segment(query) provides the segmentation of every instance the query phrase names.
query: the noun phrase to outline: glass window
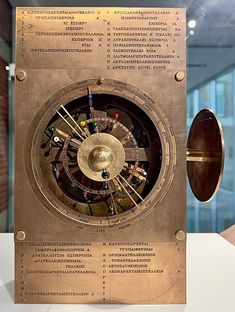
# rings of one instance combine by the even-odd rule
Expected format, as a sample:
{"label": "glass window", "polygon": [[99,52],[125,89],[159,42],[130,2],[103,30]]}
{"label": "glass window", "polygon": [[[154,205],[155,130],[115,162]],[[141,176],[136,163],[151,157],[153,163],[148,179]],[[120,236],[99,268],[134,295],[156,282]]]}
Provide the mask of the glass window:
{"label": "glass window", "polygon": [[232,116],[233,112],[232,104],[233,100],[232,79],[232,72],[231,72],[219,77],[216,81],[216,112],[218,116],[223,117],[227,117]]}
{"label": "glass window", "polygon": [[[188,199],[188,230],[192,232],[206,232],[215,231],[219,232],[230,226],[234,223],[235,215],[233,200],[235,199],[234,180],[235,169],[234,154],[234,133],[233,100],[233,70],[224,74],[223,73],[214,80],[213,78],[205,84],[189,92],[187,98],[187,116],[189,129],[191,122],[191,117],[201,109],[206,108],[214,110],[220,119],[224,133],[224,138],[225,160],[223,176],[220,190],[214,201],[207,203],[201,203],[196,200],[193,200],[194,196],[191,192],[188,192],[187,201]],[[198,92],[198,105],[195,101],[195,96],[192,96]],[[195,206],[193,210],[193,205]]]}
{"label": "glass window", "polygon": [[225,161],[223,177],[221,187],[223,189],[232,192],[234,191],[234,150],[233,141],[234,131],[233,127],[228,127],[224,126],[223,128],[224,134],[225,143],[226,143],[224,147],[225,149]]}
{"label": "glass window", "polygon": [[210,89],[210,85],[209,83],[199,88],[199,109],[201,109],[211,107],[212,103],[212,101]]}
{"label": "glass window", "polygon": [[190,92],[187,97],[187,117],[189,118],[193,118],[194,116],[194,93],[192,92]]}

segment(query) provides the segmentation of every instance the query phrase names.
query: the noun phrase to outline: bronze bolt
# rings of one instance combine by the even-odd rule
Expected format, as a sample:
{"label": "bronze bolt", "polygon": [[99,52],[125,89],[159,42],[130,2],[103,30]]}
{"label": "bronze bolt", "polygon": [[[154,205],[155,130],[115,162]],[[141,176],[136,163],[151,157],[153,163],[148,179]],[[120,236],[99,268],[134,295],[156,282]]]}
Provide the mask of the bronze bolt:
{"label": "bronze bolt", "polygon": [[185,239],[186,235],[184,231],[183,230],[179,230],[177,231],[176,231],[175,235],[177,240],[181,241]]}
{"label": "bronze bolt", "polygon": [[18,72],[17,70],[16,76],[17,80],[21,81],[25,80],[26,76],[27,76],[25,71],[21,70],[19,70]]}
{"label": "bronze bolt", "polygon": [[101,76],[98,81],[99,85],[100,84],[104,83],[104,78]]}
{"label": "bronze bolt", "polygon": [[183,81],[185,77],[185,75],[183,71],[180,71],[176,73],[175,76],[175,80],[179,82]]}
{"label": "bronze bolt", "polygon": [[25,239],[26,237],[26,235],[24,231],[18,231],[16,234],[16,239],[21,241]]}

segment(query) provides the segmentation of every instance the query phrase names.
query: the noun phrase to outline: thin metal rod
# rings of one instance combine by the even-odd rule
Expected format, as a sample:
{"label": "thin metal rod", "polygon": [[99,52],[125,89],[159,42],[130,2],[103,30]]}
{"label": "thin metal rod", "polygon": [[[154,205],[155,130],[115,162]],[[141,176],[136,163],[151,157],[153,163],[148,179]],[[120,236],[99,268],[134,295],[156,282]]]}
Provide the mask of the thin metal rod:
{"label": "thin metal rod", "polygon": [[90,136],[91,135],[87,126],[85,126],[84,128],[84,132],[88,135],[86,136]]}
{"label": "thin metal rod", "polygon": [[142,201],[144,200],[141,196],[128,182],[125,178],[120,175],[122,174],[118,174],[118,175],[130,188]]}
{"label": "thin metal rod", "polygon": [[[111,199],[113,203],[114,209],[118,219],[119,222],[120,218],[119,220],[119,214],[117,209],[116,206],[113,196],[112,192],[109,194],[111,195]],[[110,183],[108,183],[109,187],[110,190]]]}
{"label": "thin metal rod", "polygon": [[82,134],[83,132],[85,135],[86,136],[87,136],[86,133],[84,133],[84,131],[82,129],[71,115],[62,104],[61,107],[66,113],[70,118],[76,126],[81,132]]}
{"label": "thin metal rod", "polygon": [[81,141],[79,141],[79,140],[75,138],[71,138],[69,134],[64,132],[61,130],[57,128],[55,128],[55,131],[57,134],[58,135],[64,140],[68,138],[69,138],[70,142],[70,146],[71,145],[74,147],[79,148],[79,147],[81,143]]}
{"label": "thin metal rod", "polygon": [[146,173],[143,168],[137,167],[136,166],[126,163],[125,163],[123,168],[142,181],[145,181],[146,179]]}
{"label": "thin metal rod", "polygon": [[89,210],[91,215],[93,216],[94,215],[93,212],[91,205],[88,203]]}
{"label": "thin metal rod", "polygon": [[58,114],[65,122],[79,137],[83,140],[84,140],[84,139],[72,125],[67,121],[59,111],[56,111]]}
{"label": "thin metal rod", "polygon": [[[88,91],[88,100],[90,111],[90,117],[92,118],[96,118],[95,111],[93,104],[93,99],[91,98],[93,98],[90,88],[90,87],[89,85],[87,89]],[[97,125],[95,128],[95,132],[98,133],[99,131],[98,126],[98,122]]]}
{"label": "thin metal rod", "polygon": [[88,93],[88,102],[90,110],[91,114],[93,110],[94,110],[92,96],[90,88],[90,87],[89,85],[87,89]]}
{"label": "thin metal rod", "polygon": [[125,187],[120,180],[116,177],[115,179],[117,180],[119,184],[124,190],[127,194],[128,196],[135,205],[137,207],[138,207],[137,203],[135,201],[129,193]]}
{"label": "thin metal rod", "polygon": [[112,121],[110,123],[107,133],[111,133],[113,131],[115,124],[116,126],[117,120],[116,119],[112,119]]}
{"label": "thin metal rod", "polygon": [[216,151],[212,153],[212,152],[205,151],[199,150],[188,149],[186,154],[187,158],[186,156],[187,161],[196,162],[219,162],[221,158],[221,153]]}
{"label": "thin metal rod", "polygon": [[76,168],[72,168],[70,172],[70,174],[73,174],[81,170],[80,169],[79,167],[74,167]]}

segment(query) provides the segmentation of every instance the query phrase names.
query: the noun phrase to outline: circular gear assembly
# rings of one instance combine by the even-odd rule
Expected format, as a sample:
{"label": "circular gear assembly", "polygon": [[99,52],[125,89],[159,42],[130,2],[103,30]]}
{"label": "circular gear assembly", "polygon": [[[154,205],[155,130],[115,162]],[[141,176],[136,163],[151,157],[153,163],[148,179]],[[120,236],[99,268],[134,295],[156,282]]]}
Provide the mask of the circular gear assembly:
{"label": "circular gear assembly", "polygon": [[81,144],[77,154],[77,159],[78,165],[81,170],[85,176],[94,181],[105,181],[113,179],[118,176],[121,172],[125,164],[125,150],[123,146],[119,140],[111,134],[105,133],[95,133],[86,138]]}
{"label": "circular gear assembly", "polygon": [[88,227],[92,230],[97,227],[110,230],[122,228],[138,222],[159,206],[166,194],[172,182],[176,165],[176,146],[172,129],[165,115],[157,105],[146,93],[131,85],[107,78],[101,85],[95,78],[67,86],[48,99],[37,113],[28,132],[26,143],[26,154],[25,165],[30,183],[35,193],[46,208],[57,217],[69,219],[80,227]]}

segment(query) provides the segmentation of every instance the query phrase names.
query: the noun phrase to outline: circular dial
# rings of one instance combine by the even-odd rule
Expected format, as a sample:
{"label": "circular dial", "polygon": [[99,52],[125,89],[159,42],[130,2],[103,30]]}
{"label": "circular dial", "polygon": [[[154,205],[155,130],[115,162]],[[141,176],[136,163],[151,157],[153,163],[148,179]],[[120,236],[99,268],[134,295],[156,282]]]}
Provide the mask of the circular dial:
{"label": "circular dial", "polygon": [[147,94],[131,85],[115,80],[106,80],[101,84],[92,79],[70,85],[61,90],[49,99],[38,112],[34,119],[28,132],[26,143],[27,152],[25,162],[26,168],[30,182],[40,200],[49,211],[58,217],[65,218],[77,223],[79,227],[89,227],[91,230],[98,227],[107,230],[120,229],[135,223],[139,221],[158,207],[166,194],[173,179],[176,163],[176,150],[173,132],[166,117],[157,105]]}
{"label": "circular dial", "polygon": [[125,150],[123,144],[116,138],[111,134],[105,133],[97,133],[93,134],[88,137],[80,144],[77,155],[77,162],[79,167],[85,176],[89,178],[94,181],[107,181],[113,179],[119,175],[124,167],[125,163]]}
{"label": "circular dial", "polygon": [[219,189],[222,178],[224,163],[224,143],[222,127],[217,117],[210,109],[202,109],[195,117],[191,126],[188,138],[187,147],[187,170],[189,182],[192,190],[196,198],[200,201],[205,202],[213,199]]}

